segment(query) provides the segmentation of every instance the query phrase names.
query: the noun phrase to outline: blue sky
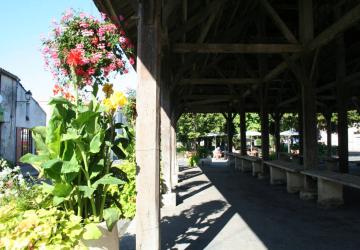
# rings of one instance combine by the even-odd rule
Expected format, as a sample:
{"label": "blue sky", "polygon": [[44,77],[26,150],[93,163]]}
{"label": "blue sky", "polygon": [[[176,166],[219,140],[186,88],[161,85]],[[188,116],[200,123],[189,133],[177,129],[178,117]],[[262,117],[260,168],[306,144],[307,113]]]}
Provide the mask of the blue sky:
{"label": "blue sky", "polygon": [[[11,1],[1,1],[0,30],[0,67],[18,76],[26,89],[30,89],[34,96],[45,109],[47,109],[46,104],[52,94],[53,81],[50,73],[44,70],[44,66],[40,51],[41,43],[40,38],[42,34],[47,35],[50,31],[50,26],[53,19],[59,20],[63,12],[67,9],[71,8],[89,13],[95,16],[100,15],[92,0],[13,0]],[[114,82],[118,89],[123,90],[127,88],[135,88],[136,76],[133,70],[127,76],[118,78]]]}

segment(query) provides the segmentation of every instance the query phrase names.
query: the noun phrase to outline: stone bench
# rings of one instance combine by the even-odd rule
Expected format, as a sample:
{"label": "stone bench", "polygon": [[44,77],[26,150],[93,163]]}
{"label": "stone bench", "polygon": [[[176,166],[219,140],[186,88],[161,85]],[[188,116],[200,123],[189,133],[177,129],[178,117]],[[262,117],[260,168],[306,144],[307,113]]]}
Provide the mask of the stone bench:
{"label": "stone bench", "polygon": [[251,156],[246,156],[238,154],[237,154],[235,160],[236,158],[237,169],[240,169],[241,172],[252,172],[253,176],[257,176],[258,173],[262,172],[261,159],[257,157]]}
{"label": "stone bench", "polygon": [[270,183],[273,185],[286,183],[287,187],[287,191],[290,193],[295,193],[300,191],[303,187],[303,176],[301,173],[302,170],[304,170],[303,166],[299,164],[291,162],[280,160],[274,160],[272,161],[264,161],[264,164],[270,168]]}
{"label": "stone bench", "polygon": [[317,200],[319,205],[325,207],[334,207],[342,205],[344,203],[343,198],[343,185],[355,188],[360,189],[360,176],[356,176],[348,174],[339,173],[327,170],[305,170],[300,173],[317,179]]}

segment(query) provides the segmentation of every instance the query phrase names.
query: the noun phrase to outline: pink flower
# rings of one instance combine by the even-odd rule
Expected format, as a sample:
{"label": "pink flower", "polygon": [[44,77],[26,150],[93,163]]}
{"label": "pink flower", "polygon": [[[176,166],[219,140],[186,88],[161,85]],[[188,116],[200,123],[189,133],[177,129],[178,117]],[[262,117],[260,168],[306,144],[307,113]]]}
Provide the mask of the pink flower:
{"label": "pink flower", "polygon": [[82,28],[86,28],[85,29],[89,27],[89,23],[85,22],[80,22],[79,26]]}
{"label": "pink flower", "polygon": [[87,71],[88,76],[89,75],[91,75],[95,74],[95,69],[93,68],[89,68]]}
{"label": "pink flower", "polygon": [[83,12],[82,11],[79,15],[80,18],[83,19],[87,16],[87,14]]}
{"label": "pink flower", "polygon": [[87,37],[95,35],[93,34],[95,33],[91,30],[85,30],[81,31],[82,35]]}
{"label": "pink flower", "polygon": [[111,59],[115,56],[114,55],[112,52],[108,52],[110,53],[107,53],[106,57],[109,59]]}
{"label": "pink flower", "polygon": [[100,13],[102,21],[103,20],[107,19],[106,18],[106,14],[102,13]]}
{"label": "pink flower", "polygon": [[134,65],[135,61],[133,57],[130,57],[129,60],[130,64],[133,65]]}
{"label": "pink flower", "polygon": [[84,47],[84,45],[82,44],[77,44],[76,47],[78,49],[83,49]]}
{"label": "pink flower", "polygon": [[96,63],[102,58],[102,54],[98,52],[93,55],[92,56],[90,59],[91,63],[97,64]]}
{"label": "pink flower", "polygon": [[119,19],[120,21],[124,21],[125,19],[123,15],[119,15]]}
{"label": "pink flower", "polygon": [[73,13],[72,9],[68,9],[68,11],[67,9],[64,15],[61,20],[65,22],[66,21],[67,21],[73,17]]}
{"label": "pink flower", "polygon": [[99,44],[98,44],[97,48],[100,49],[105,49],[105,44],[101,43]]}
{"label": "pink flower", "polygon": [[82,59],[83,64],[88,64],[90,61],[90,59],[85,57]]}
{"label": "pink flower", "polygon": [[126,38],[124,36],[120,36],[119,41],[121,43],[125,43],[126,42]]}

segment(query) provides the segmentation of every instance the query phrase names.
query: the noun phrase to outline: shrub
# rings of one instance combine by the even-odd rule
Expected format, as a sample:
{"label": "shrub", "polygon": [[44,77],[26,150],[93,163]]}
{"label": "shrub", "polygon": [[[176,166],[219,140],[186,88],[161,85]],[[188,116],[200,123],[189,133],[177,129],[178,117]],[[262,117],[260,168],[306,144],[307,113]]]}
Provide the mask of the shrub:
{"label": "shrub", "polygon": [[87,228],[92,228],[82,223],[82,217],[77,216],[71,211],[60,211],[55,208],[49,209],[30,210],[24,211],[18,210],[14,204],[10,204],[0,208],[0,249],[81,249],[86,248],[81,244],[81,239],[84,237],[91,236]]}

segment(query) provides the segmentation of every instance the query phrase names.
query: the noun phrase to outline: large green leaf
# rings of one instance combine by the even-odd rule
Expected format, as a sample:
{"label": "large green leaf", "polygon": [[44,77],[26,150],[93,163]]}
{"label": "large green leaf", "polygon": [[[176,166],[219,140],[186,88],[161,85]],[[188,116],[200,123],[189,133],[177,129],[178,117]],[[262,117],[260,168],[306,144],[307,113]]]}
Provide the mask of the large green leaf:
{"label": "large green leaf", "polygon": [[65,104],[71,106],[72,106],[71,102],[65,98],[63,97],[54,97],[52,98],[51,98],[48,104],[51,105],[61,104]]}
{"label": "large green leaf", "polygon": [[93,188],[86,186],[79,186],[79,190],[84,193],[84,197],[87,198],[91,198],[92,195],[96,189],[94,188]]}
{"label": "large green leaf", "polygon": [[33,138],[35,142],[37,153],[41,155],[48,155],[49,153],[48,146],[47,148],[46,141],[46,127],[42,126],[38,126],[31,129]]}
{"label": "large green leaf", "polygon": [[77,161],[63,161],[61,171],[61,173],[65,174],[70,173],[78,173],[81,167],[78,163]]}
{"label": "large green leaf", "polygon": [[83,238],[86,240],[94,240],[99,239],[102,235],[101,231],[100,230],[95,223],[92,223],[85,225],[85,231],[83,235]]}
{"label": "large green leaf", "polygon": [[104,133],[102,132],[100,132],[96,134],[92,139],[90,143],[90,152],[93,153],[98,153],[100,151],[102,143],[104,138]]}
{"label": "large green leaf", "polygon": [[49,160],[49,156],[47,155],[34,155],[29,153],[21,157],[19,161],[23,163],[27,163],[33,166],[39,170],[41,164]]}
{"label": "large green leaf", "polygon": [[108,174],[106,175],[100,179],[96,181],[93,185],[94,188],[98,188],[96,187],[101,184],[104,185],[112,185],[110,184],[117,185],[121,185],[126,183],[124,181],[119,179],[112,176],[110,175],[112,174]]}
{"label": "large green leaf", "polygon": [[81,135],[77,134],[76,131],[68,131],[68,133],[62,135],[61,137],[61,141],[67,141],[71,140],[75,141],[79,139],[80,137],[81,139]]}
{"label": "large green leaf", "polygon": [[91,123],[99,114],[96,112],[90,111],[86,111],[81,113],[80,113],[78,117],[74,122],[74,126],[75,125],[79,128],[83,126],[83,125],[87,125],[87,123]]}
{"label": "large green leaf", "polygon": [[123,149],[121,144],[118,145],[114,146],[111,147],[111,148],[115,155],[120,159],[125,159],[127,156],[127,152],[124,150]]}
{"label": "large green leaf", "polygon": [[67,183],[56,183],[54,187],[53,192],[52,192],[54,196],[63,197],[68,197],[72,191],[72,185],[71,185]]}
{"label": "large green leaf", "polygon": [[57,168],[61,169],[62,161],[59,159],[53,159],[48,161],[47,161],[42,164],[41,165],[42,168],[45,169],[50,169],[54,167],[59,167]]}
{"label": "large green leaf", "polygon": [[103,216],[106,222],[107,227],[109,231],[112,231],[113,228],[116,224],[120,217],[121,213],[121,212],[118,208],[112,207],[110,208],[104,209],[104,213]]}

